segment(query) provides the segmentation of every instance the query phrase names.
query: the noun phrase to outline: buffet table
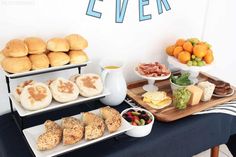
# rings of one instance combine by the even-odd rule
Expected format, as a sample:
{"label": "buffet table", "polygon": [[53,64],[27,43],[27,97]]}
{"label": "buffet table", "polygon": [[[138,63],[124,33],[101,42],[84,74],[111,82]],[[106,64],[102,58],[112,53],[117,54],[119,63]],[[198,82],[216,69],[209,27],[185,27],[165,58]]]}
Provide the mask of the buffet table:
{"label": "buffet table", "polygon": [[[134,157],[144,156],[150,157],[154,156],[167,157],[189,157],[200,152],[218,145],[229,142],[229,145],[232,150],[236,142],[235,136],[230,136],[236,134],[236,117],[223,114],[209,114],[205,115],[192,116],[170,123],[164,123],[155,121],[151,134],[149,136],[142,138],[132,138],[123,134],[118,136],[72,152],[60,156],[68,156],[72,157],[83,156],[103,156],[116,157],[125,156]],[[21,156],[28,157],[33,156],[29,147],[13,120],[10,114],[7,114],[0,117],[0,157],[12,157]],[[102,106],[100,102],[96,101],[95,102],[78,105],[72,108],[62,110],[64,115],[72,115],[84,111],[88,111]],[[37,117],[27,118],[27,126],[43,123],[46,117],[50,116],[52,120],[60,118],[62,113],[54,111],[50,113],[46,113]],[[129,106],[125,103],[124,103],[115,108],[121,111]]]}

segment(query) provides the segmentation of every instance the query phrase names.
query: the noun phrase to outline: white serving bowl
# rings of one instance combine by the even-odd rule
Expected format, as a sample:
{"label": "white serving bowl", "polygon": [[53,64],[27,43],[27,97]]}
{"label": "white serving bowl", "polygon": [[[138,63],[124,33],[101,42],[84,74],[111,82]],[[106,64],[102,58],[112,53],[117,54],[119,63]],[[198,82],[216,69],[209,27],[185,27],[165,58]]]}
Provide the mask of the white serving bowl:
{"label": "white serving bowl", "polygon": [[126,135],[133,137],[143,137],[149,135],[151,131],[155,120],[153,114],[150,112],[144,109],[140,108],[128,108],[126,109],[123,111],[122,110],[121,116],[123,116],[123,114],[132,109],[135,111],[144,111],[149,115],[150,115],[152,119],[151,123],[147,124],[148,125],[139,126],[135,126],[131,124],[130,125],[134,128],[126,132]]}
{"label": "white serving bowl", "polygon": [[[188,87],[186,86],[191,86],[189,85],[185,86],[181,86],[174,83],[173,83],[171,79],[170,80],[169,79],[172,91],[173,92],[178,89]],[[190,84],[193,85],[194,85],[194,83]]]}

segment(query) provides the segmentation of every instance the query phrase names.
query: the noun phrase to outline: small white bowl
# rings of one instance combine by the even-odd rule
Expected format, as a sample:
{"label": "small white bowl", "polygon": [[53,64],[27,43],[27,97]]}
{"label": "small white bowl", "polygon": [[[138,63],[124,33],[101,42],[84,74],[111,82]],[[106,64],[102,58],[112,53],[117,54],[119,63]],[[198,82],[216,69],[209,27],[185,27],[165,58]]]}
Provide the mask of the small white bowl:
{"label": "small white bowl", "polygon": [[176,84],[172,82],[171,78],[170,81],[169,79],[172,91],[173,92],[178,89],[187,87],[187,86],[194,85],[194,83],[191,84],[186,86],[182,86]]}
{"label": "small white bowl", "polygon": [[144,109],[140,108],[129,108],[125,109],[123,112],[122,110],[121,116],[123,116],[123,114],[132,109],[135,111],[144,111],[149,115],[150,115],[152,119],[151,123],[147,124],[148,125],[138,126],[133,126],[133,125],[129,123],[129,124],[134,128],[126,132],[126,135],[133,137],[143,137],[149,135],[152,129],[152,127],[154,123],[155,120],[153,114],[150,112]]}

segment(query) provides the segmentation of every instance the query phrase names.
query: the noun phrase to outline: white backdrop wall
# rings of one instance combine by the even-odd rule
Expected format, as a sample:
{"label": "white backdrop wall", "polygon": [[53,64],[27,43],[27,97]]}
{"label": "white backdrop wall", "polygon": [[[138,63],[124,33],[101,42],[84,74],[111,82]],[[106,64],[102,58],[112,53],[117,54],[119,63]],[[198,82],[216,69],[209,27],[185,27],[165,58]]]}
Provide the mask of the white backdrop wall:
{"label": "white backdrop wall", "polygon": [[[227,6],[234,5],[229,3],[235,3],[234,0],[227,0],[223,1],[217,0],[210,0],[210,7],[206,13],[208,0],[169,0],[171,10],[160,15],[157,14],[156,0],[150,0],[150,5],[145,7],[145,14],[152,14],[152,20],[139,22],[139,18],[138,1],[130,0],[127,9],[125,18],[122,24],[115,23],[115,0],[106,0],[96,3],[95,9],[103,14],[101,19],[97,19],[86,15],[88,0],[0,0],[0,48],[3,48],[6,42],[13,38],[23,38],[29,36],[39,36],[46,40],[52,37],[62,37],[71,33],[78,33],[87,38],[89,42],[89,46],[86,50],[93,63],[83,70],[86,72],[99,72],[98,61],[104,58],[113,58],[122,59],[125,63],[124,73],[127,82],[134,80],[139,79],[133,72],[134,65],[142,61],[152,61],[156,60],[166,64],[166,57],[164,50],[166,46],[173,43],[177,38],[181,37],[185,38],[192,37],[203,37],[214,45],[214,50],[218,53],[230,54],[230,47],[223,44],[227,35],[233,37],[229,30],[225,36],[222,38],[222,32],[227,25],[220,24],[219,32],[217,22],[219,15],[222,20],[230,17],[235,18],[232,14],[228,15],[228,10]],[[0,84],[1,88],[0,93],[0,114],[10,111],[9,109],[5,79],[2,73],[0,75]],[[66,77],[76,72],[76,69],[63,72],[56,72],[50,75],[42,75],[33,77],[33,79],[44,81],[48,79],[60,76]],[[223,67],[220,71],[211,71],[215,74],[224,73],[224,78],[236,82],[230,76],[231,74],[228,70],[226,73]],[[224,9],[226,13],[222,14],[217,10],[222,4],[226,5]],[[13,89],[17,83],[28,78],[13,80]],[[222,51],[225,50],[224,46],[228,47],[227,51]],[[236,31],[231,26],[231,31]],[[207,17],[207,23],[205,23],[205,17]],[[233,23],[229,19],[228,24]],[[225,67],[229,66],[227,61]]]}

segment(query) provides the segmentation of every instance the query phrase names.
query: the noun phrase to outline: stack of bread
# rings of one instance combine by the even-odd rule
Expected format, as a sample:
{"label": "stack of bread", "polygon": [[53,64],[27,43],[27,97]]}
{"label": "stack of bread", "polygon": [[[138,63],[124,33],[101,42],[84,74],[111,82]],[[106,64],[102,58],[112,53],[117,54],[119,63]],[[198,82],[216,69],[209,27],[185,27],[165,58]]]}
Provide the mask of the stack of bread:
{"label": "stack of bread", "polygon": [[[10,40],[6,45],[2,52],[0,59],[2,67],[6,72],[13,73],[19,73],[28,71],[32,70],[43,69],[50,67],[61,66],[68,64],[81,64],[88,61],[88,56],[83,50],[87,48],[88,44],[87,40],[81,36],[77,34],[72,34],[62,38],[54,38],[50,39],[46,44],[42,39],[35,37],[29,37],[23,40],[17,39]],[[4,59],[2,56],[3,53]]]}
{"label": "stack of bread", "polygon": [[38,110],[46,107],[50,105],[52,100],[52,98],[56,101],[62,103],[64,103],[72,101],[77,99],[79,95],[83,96],[84,97],[90,97],[98,95],[102,93],[103,89],[103,84],[100,76],[96,74],[80,74],[82,75],[77,75],[73,76],[68,80],[63,78],[59,78],[52,80],[46,81],[49,83],[40,83],[32,80],[28,80],[21,83],[16,87],[13,93],[14,96],[16,101],[20,102],[21,105],[27,110]]}
{"label": "stack of bread", "polygon": [[[38,137],[37,142],[38,150],[43,151],[52,149],[59,145],[62,140],[63,145],[68,145],[75,144],[85,138],[85,140],[91,140],[96,139],[104,135],[106,127],[108,129],[109,133],[111,133],[115,132],[120,128],[121,124],[121,117],[119,112],[113,108],[109,107],[102,107],[104,108],[100,108],[100,111],[101,115],[97,115],[91,112],[86,112],[82,113],[82,120],[80,120],[74,117],[70,117],[62,118],[61,121],[61,126],[56,123],[52,121],[48,120],[44,123],[45,128],[45,132]],[[106,123],[106,120],[109,120],[109,123]],[[102,119],[105,118],[104,120]],[[105,124],[104,122],[105,119]]]}

